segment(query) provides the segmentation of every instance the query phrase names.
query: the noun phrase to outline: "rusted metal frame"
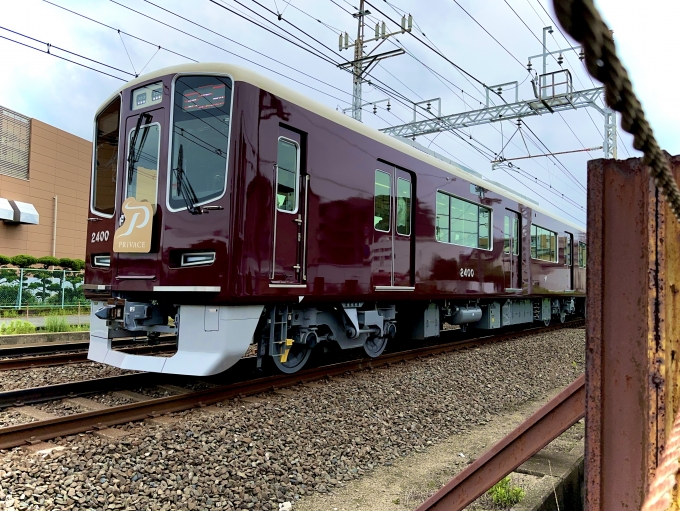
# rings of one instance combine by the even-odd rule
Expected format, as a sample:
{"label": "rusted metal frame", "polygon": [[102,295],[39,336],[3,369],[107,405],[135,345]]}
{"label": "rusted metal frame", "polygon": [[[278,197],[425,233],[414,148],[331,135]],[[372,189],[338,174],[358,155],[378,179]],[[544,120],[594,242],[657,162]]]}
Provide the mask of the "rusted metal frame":
{"label": "rusted metal frame", "polygon": [[492,486],[523,463],[584,416],[585,410],[585,376],[582,375],[499,442],[493,446],[479,458],[460,473],[419,507],[415,511],[460,511],[480,496]]}
{"label": "rusted metal frame", "polygon": [[554,327],[543,327],[532,329],[527,332],[515,332],[462,342],[453,342],[443,345],[412,350],[385,355],[377,359],[363,359],[305,370],[291,375],[277,375],[218,387],[190,393],[171,396],[95,411],[71,415],[48,420],[21,424],[0,429],[0,450],[22,445],[31,440],[48,440],[56,437],[80,433],[102,426],[112,426],[146,418],[150,416],[180,411],[211,404],[241,396],[252,395],[271,390],[342,375],[351,372],[374,368],[429,356],[508,340],[521,336],[534,334],[579,324],[579,320]]}
{"label": "rusted metal frame", "polygon": [[[678,365],[677,358],[680,328],[677,318],[680,310],[677,293],[680,286],[680,229],[639,158],[625,161],[599,160],[589,162],[588,223],[588,311],[586,373],[587,400],[586,423],[586,507],[588,511],[615,509],[639,509],[657,467],[678,406]],[[680,158],[671,159],[672,170],[677,177]]]}

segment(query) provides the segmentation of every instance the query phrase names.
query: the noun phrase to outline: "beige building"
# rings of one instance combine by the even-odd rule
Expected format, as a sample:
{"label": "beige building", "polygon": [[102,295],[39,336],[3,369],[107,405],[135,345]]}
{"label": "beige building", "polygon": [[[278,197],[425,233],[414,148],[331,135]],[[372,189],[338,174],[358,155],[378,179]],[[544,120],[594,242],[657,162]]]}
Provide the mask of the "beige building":
{"label": "beige building", "polygon": [[53,255],[58,258],[85,259],[92,148],[91,142],[34,119],[29,118],[0,106],[0,220],[0,254],[8,256],[23,254],[39,257]]}

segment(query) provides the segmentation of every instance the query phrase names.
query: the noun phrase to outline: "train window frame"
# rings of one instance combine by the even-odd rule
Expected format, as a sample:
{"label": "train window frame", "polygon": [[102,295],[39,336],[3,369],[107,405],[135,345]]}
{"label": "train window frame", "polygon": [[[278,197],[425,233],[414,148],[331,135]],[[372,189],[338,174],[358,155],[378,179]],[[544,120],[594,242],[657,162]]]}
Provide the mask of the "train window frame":
{"label": "train window frame", "polygon": [[[396,198],[395,226],[396,234],[401,236],[410,237],[411,233],[412,213],[412,184],[411,180],[400,177],[397,177]],[[407,183],[408,187],[408,211],[406,217],[408,229],[408,232],[400,232],[399,229],[400,226],[399,221],[399,203],[401,198],[402,198],[399,194],[399,183],[401,182]]]}
{"label": "train window frame", "polygon": [[[93,141],[91,168],[90,193],[90,212],[94,215],[106,218],[113,218],[116,214],[118,202],[118,169],[119,163],[118,156],[120,153],[120,131],[122,118],[123,104],[122,94],[118,94],[116,98],[113,99],[96,113],[93,125]],[[113,212],[109,214],[95,208],[96,190],[96,173],[97,153],[98,117],[116,102],[119,102],[118,121],[117,127],[118,135],[118,144],[116,150],[116,165],[115,172],[116,180],[114,183],[114,191]]]}
{"label": "train window frame", "polygon": [[[166,195],[165,204],[168,211],[174,213],[181,212],[187,210],[187,206],[182,206],[178,208],[173,208],[170,203],[171,197],[172,162],[173,150],[174,116],[175,105],[174,101],[176,89],[176,84],[177,80],[183,77],[205,77],[228,78],[231,82],[230,116],[233,116],[233,112],[236,81],[230,73],[190,72],[178,73],[173,77],[170,88],[170,94],[169,119],[169,128],[166,175]],[[225,173],[222,191],[220,195],[195,204],[194,206],[202,206],[220,200],[226,195],[229,176],[229,162],[233,131],[233,122],[230,120],[228,132],[228,141],[225,156]]]}
{"label": "train window frame", "polygon": [[[277,161],[276,165],[275,188],[276,208],[280,213],[295,214],[299,211],[299,206],[300,176],[300,144],[294,140],[280,135],[277,140]],[[295,207],[293,210],[281,209],[278,204],[279,167],[278,161],[279,153],[279,148],[282,141],[287,144],[292,145],[295,149],[296,158],[295,181]]]}
{"label": "train window frame", "polygon": [[[383,170],[375,169],[374,178],[374,230],[381,232],[390,233],[392,224],[392,200],[393,196],[392,191],[392,174]],[[388,214],[387,223],[387,230],[380,229],[377,227],[376,216],[376,208],[378,204],[377,199],[378,195],[376,192],[376,188],[378,185],[377,177],[378,173],[384,174],[388,177],[389,187],[389,191],[387,195],[389,198],[389,205],[387,209]]]}
{"label": "train window frame", "polygon": [[[559,238],[557,232],[551,230],[540,225],[532,223],[530,227],[530,253],[531,259],[545,262],[554,263],[559,263]],[[555,252],[554,259],[543,259],[538,257],[538,246],[535,247],[533,242],[534,240],[534,236],[536,236],[536,240],[539,238],[538,229],[541,229],[553,235],[555,240]],[[536,235],[534,235],[534,229],[536,229]]]}
{"label": "train window frame", "polygon": [[[479,250],[489,251],[493,251],[493,246],[494,242],[493,237],[494,213],[493,209],[476,202],[471,201],[441,189],[437,189],[435,195],[435,241],[441,243]],[[451,241],[451,233],[452,233],[450,213],[451,203],[452,198],[478,207],[477,216],[477,246],[465,245]],[[448,203],[448,241],[440,240],[437,234],[437,224],[436,226],[438,197],[439,193],[449,198]],[[479,212],[482,208],[488,212],[488,248],[479,247],[480,232],[479,228],[480,224],[479,219],[480,217]]]}
{"label": "train window frame", "polygon": [[[156,121],[146,124],[140,125],[139,128],[141,130],[146,127],[150,127],[155,125],[158,126],[158,138],[159,140],[156,159],[157,161],[155,195],[155,202],[152,206],[153,212],[155,215],[159,202],[159,195],[160,159],[161,149],[163,141],[162,138],[162,127],[160,122]],[[132,141],[132,134],[136,127],[135,125],[126,135],[127,143],[127,148],[125,158],[125,173],[123,185],[124,187],[124,193],[123,202],[130,197],[128,194],[129,165],[128,158],[129,160],[130,145]]]}
{"label": "train window frame", "polygon": [[578,260],[579,268],[586,268],[587,260],[587,245],[585,242],[579,241],[578,244]]}

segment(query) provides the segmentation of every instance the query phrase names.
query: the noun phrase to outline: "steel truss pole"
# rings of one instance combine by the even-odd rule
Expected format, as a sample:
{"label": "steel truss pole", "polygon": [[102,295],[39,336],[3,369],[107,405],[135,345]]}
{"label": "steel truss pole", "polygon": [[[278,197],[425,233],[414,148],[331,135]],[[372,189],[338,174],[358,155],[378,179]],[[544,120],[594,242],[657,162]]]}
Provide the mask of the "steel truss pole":
{"label": "steel truss pole", "polygon": [[596,102],[604,94],[604,88],[597,88],[563,94],[541,100],[522,101],[511,103],[429,119],[381,129],[380,131],[395,136],[400,136],[409,138],[422,135],[512,119],[534,116],[587,107],[594,107],[601,111]]}

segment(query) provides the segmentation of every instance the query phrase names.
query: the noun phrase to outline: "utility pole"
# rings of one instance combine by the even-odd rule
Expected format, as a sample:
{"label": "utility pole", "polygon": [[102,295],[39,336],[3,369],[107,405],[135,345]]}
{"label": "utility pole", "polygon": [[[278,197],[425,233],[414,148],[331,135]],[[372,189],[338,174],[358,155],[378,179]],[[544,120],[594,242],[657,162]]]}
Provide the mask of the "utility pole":
{"label": "utility pole", "polygon": [[[373,105],[377,102],[362,104],[362,85],[364,78],[379,61],[391,57],[404,54],[405,50],[399,49],[377,54],[372,53],[389,37],[411,31],[412,27],[412,16],[402,16],[401,29],[387,34],[385,22],[377,23],[375,27],[375,37],[365,40],[365,17],[371,14],[365,7],[365,0],[360,0],[359,11],[352,16],[357,19],[358,24],[357,31],[357,36],[354,42],[354,59],[337,66],[342,69],[352,68],[353,86],[352,117],[358,121],[362,121],[362,107],[368,104]],[[346,32],[339,35],[339,51],[350,48],[349,36]],[[365,43],[379,42],[369,53],[364,54]]]}

